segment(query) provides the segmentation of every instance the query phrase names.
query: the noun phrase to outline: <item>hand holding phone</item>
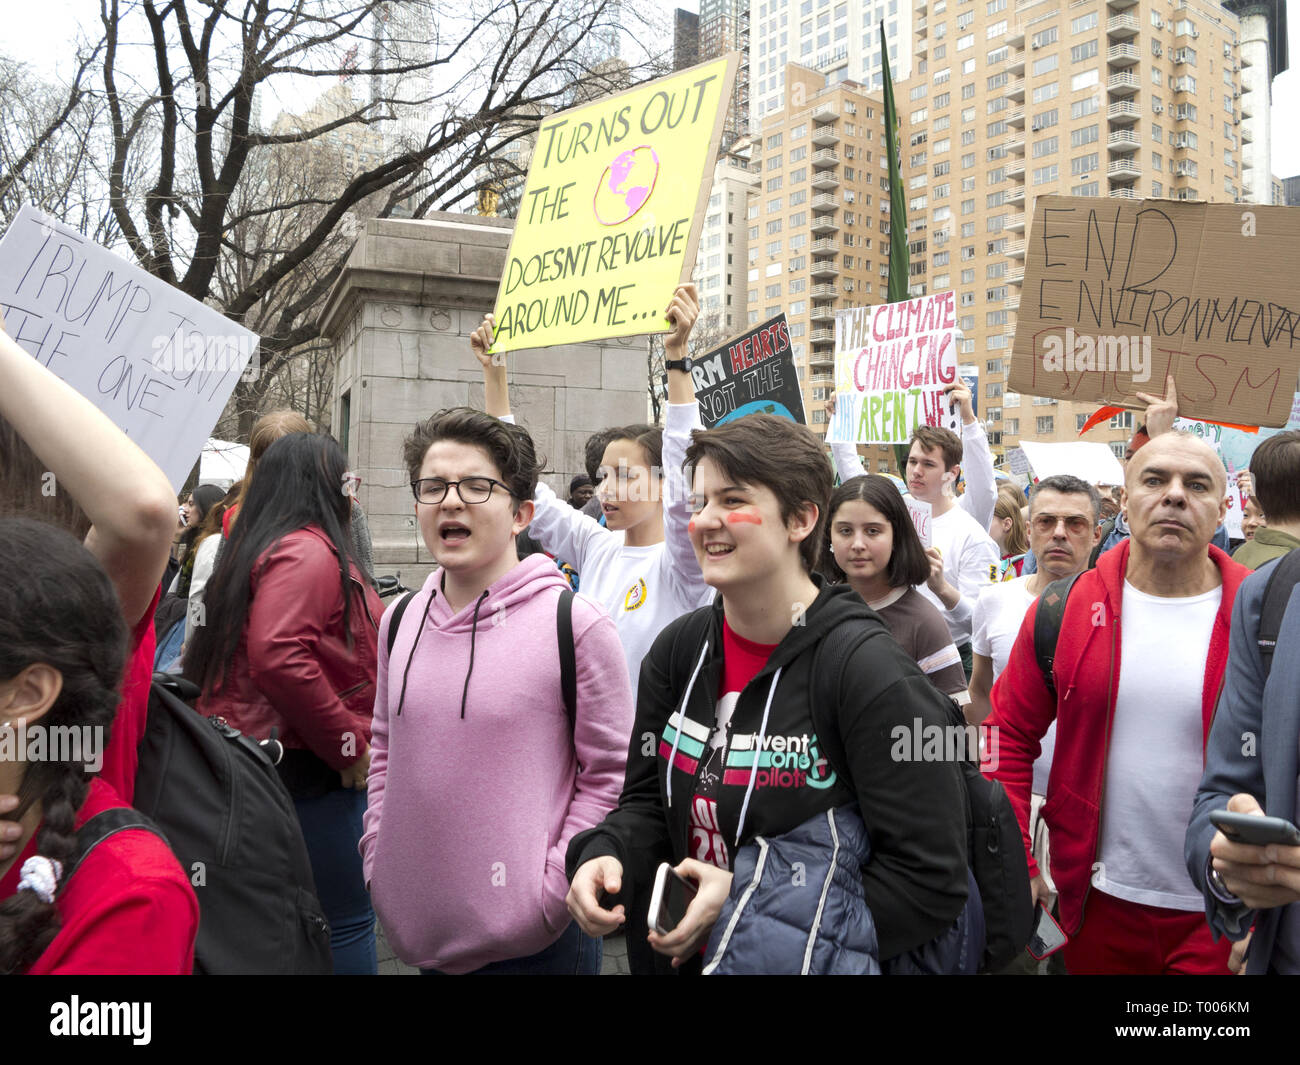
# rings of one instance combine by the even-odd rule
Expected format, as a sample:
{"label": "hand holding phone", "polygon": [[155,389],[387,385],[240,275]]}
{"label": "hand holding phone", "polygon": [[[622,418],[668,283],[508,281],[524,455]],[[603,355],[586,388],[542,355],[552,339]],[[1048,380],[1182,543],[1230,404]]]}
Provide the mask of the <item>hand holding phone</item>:
{"label": "hand holding phone", "polygon": [[1230,841],[1258,846],[1266,846],[1271,844],[1287,846],[1300,846],[1300,830],[1289,821],[1282,818],[1235,812],[1225,809],[1211,811],[1209,816],[1211,821]]}
{"label": "hand holding phone", "polygon": [[1039,903],[1036,925],[1026,949],[1033,958],[1040,961],[1046,959],[1067,944],[1068,938],[1044,904]]}

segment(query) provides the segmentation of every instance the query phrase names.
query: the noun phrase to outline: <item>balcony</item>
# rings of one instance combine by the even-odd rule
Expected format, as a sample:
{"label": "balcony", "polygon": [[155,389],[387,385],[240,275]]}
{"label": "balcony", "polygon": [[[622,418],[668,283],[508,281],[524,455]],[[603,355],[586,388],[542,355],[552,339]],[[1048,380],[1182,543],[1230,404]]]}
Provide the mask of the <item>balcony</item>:
{"label": "balcony", "polygon": [[1254,140],[1253,134],[1247,124],[1239,126],[1240,137],[1243,144],[1253,142]]}
{"label": "balcony", "polygon": [[826,101],[819,104],[814,105],[811,114],[813,121],[819,124],[827,123],[836,121],[839,116],[834,102]]}
{"label": "balcony", "polygon": [[809,375],[809,382],[813,385],[820,385],[832,383],[834,377],[833,373],[815,373]]}
{"label": "balcony", "polygon": [[840,205],[834,196],[827,194],[820,194],[812,198],[811,205],[814,210],[825,211],[833,211],[838,209]]}
{"label": "balcony", "polygon": [[823,125],[815,128],[813,132],[812,139],[815,146],[822,147],[832,146],[840,141],[840,136],[834,127],[830,125]]}
{"label": "balcony", "polygon": [[1008,162],[1004,168],[1005,175],[1009,178],[1023,180],[1026,168],[1025,159],[1023,157]]}
{"label": "balcony", "polygon": [[1004,88],[1004,96],[1014,100],[1018,100],[1023,102],[1026,90],[1025,78],[1013,78]]}
{"label": "balcony", "polygon": [[1020,299],[1019,295],[1009,295],[1003,302],[1003,306],[1005,309],[1014,311],[1018,310]]}
{"label": "balcony", "polygon": [[809,362],[810,368],[821,366],[829,369],[833,369],[835,352],[833,346],[821,349],[814,348],[809,357]]}
{"label": "balcony", "polygon": [[814,167],[828,167],[838,165],[841,161],[838,153],[831,149],[821,149],[813,154],[811,161]]}
{"label": "balcony", "polygon": [[835,313],[835,309],[833,303],[813,304],[810,316],[812,321],[817,322],[833,322]]}
{"label": "balcony", "polygon": [[1004,149],[1011,155],[1024,155],[1025,151],[1025,141],[1023,132],[1019,132],[1011,136],[1007,141],[1003,142]]}
{"label": "balcony", "polygon": [[827,214],[825,215],[814,215],[812,223],[811,230],[815,235],[824,235],[838,232],[840,228],[839,224],[835,219],[833,215]]}
{"label": "balcony", "polygon": [[1004,223],[1004,229],[1014,232],[1023,232],[1026,225],[1026,217],[1024,213],[1017,213],[1006,216]]}
{"label": "balcony", "polygon": [[1136,104],[1131,101],[1117,101],[1109,104],[1107,108],[1107,119],[1114,123],[1132,123],[1138,121],[1141,116],[1139,109]]}
{"label": "balcony", "polygon": [[1017,259],[1024,259],[1026,254],[1026,240],[1018,240],[1009,244],[1006,249],[1006,253],[1010,258]]}
{"label": "balcony", "polygon": [[1239,114],[1242,119],[1253,117],[1254,112],[1254,107],[1249,94],[1242,93],[1239,105]]}
{"label": "balcony", "polygon": [[1108,139],[1108,147],[1111,151],[1118,152],[1135,151],[1141,147],[1141,139],[1133,130],[1118,130],[1110,133]]}
{"label": "balcony", "polygon": [[839,179],[833,170],[814,170],[811,183],[814,188],[820,190],[826,190],[838,187],[840,183]]}
{"label": "balcony", "polygon": [[835,338],[834,335],[834,329],[822,327],[812,330],[809,335],[810,341],[815,344],[824,343],[833,343]]}
{"label": "balcony", "polygon": [[1121,11],[1137,5],[1137,0],[1107,0],[1107,5],[1109,9],[1116,11]]}
{"label": "balcony", "polygon": [[817,254],[835,254],[839,252],[839,246],[838,241],[832,238],[824,238],[816,240],[812,243],[811,248],[812,253]]}
{"label": "balcony", "polygon": [[1135,45],[1126,43],[1112,45],[1107,49],[1106,58],[1110,65],[1123,67],[1137,64],[1141,59],[1141,53]]}
{"label": "balcony", "polygon": [[1024,129],[1025,124],[1025,111],[1023,107],[1017,107],[1008,109],[1002,113],[1004,120],[1010,128]]}
{"label": "balcony", "polygon": [[1023,266],[1012,269],[1007,276],[1007,280],[1013,284],[1023,284],[1025,271]]}
{"label": "balcony", "polygon": [[1120,14],[1112,16],[1107,20],[1106,29],[1108,35],[1118,39],[1125,39],[1135,37],[1139,30],[1139,21],[1133,14]]}
{"label": "balcony", "polygon": [[1107,90],[1114,95],[1130,95],[1136,93],[1141,85],[1137,76],[1131,73],[1123,72],[1111,74],[1107,81]]}
{"label": "balcony", "polygon": [[1023,185],[1019,185],[1008,191],[1004,197],[1004,204],[1023,204],[1025,201],[1025,190]]}
{"label": "balcony", "polygon": [[1005,44],[1011,47],[1018,47],[1023,48],[1025,37],[1025,32],[1023,24],[1017,24],[1009,30],[1003,39]]}
{"label": "balcony", "polygon": [[928,29],[927,19],[923,18],[917,18],[914,23],[914,32],[918,38],[926,36]]}
{"label": "balcony", "polygon": [[811,297],[815,300],[832,300],[837,298],[837,291],[836,286],[832,283],[817,284],[813,286],[810,293]]}
{"label": "balcony", "polygon": [[1113,179],[1136,179],[1142,175],[1142,167],[1135,158],[1126,158],[1111,161],[1107,169],[1108,176]]}
{"label": "balcony", "polygon": [[837,261],[833,258],[826,259],[814,259],[812,263],[810,272],[813,279],[833,278],[839,275],[839,267]]}
{"label": "balcony", "polygon": [[1010,49],[1008,55],[1004,61],[1003,68],[1008,74],[1015,76],[1024,74],[1026,57],[1024,47]]}
{"label": "balcony", "polygon": [[1112,198],[1116,198],[1139,199],[1138,193],[1133,188],[1120,188],[1110,190],[1109,195]]}

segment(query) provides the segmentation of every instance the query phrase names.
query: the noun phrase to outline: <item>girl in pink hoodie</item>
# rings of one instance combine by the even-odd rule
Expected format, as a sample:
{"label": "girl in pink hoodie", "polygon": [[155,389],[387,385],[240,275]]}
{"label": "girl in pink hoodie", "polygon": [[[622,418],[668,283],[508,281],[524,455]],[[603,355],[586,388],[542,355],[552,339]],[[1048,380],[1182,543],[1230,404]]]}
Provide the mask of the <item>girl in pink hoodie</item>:
{"label": "girl in pink hoodie", "polygon": [[407,602],[389,654],[390,610],[382,622],[368,801],[360,850],[375,909],[398,956],[407,963],[435,972],[598,972],[601,942],[582,933],[566,913],[564,855],[571,836],[600,822],[619,800],[633,715],[633,699],[615,626],[597,604],[576,596],[571,609],[576,682],[575,714],[570,719],[562,688],[556,606],[568,584],[547,557],[516,558],[515,538],[532,517],[532,497],[540,466],[526,431],[465,408],[438,413],[419,426],[404,446],[422,538],[441,566]]}

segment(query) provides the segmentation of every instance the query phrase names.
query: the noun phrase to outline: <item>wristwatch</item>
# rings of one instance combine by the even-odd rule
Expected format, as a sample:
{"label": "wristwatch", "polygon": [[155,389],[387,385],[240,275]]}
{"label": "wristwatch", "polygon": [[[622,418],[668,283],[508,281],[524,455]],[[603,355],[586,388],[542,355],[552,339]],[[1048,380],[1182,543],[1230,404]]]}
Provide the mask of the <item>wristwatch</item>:
{"label": "wristwatch", "polygon": [[679,370],[689,373],[693,367],[693,360],[688,356],[678,360],[666,360],[664,364],[666,370]]}
{"label": "wristwatch", "polygon": [[1220,873],[1211,865],[1208,869],[1208,879],[1212,892],[1221,901],[1228,904],[1240,903],[1240,899],[1228,888]]}

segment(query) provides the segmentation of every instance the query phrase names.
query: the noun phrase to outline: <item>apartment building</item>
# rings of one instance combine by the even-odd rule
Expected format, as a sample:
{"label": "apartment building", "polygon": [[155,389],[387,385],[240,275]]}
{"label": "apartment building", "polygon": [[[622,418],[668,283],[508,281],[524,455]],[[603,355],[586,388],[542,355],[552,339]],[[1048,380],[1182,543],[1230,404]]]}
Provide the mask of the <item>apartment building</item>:
{"label": "apartment building", "polygon": [[[748,199],[747,320],[752,325],[784,311],[790,324],[792,344],[810,426],[824,436],[827,418],[823,406],[833,387],[835,310],[881,302],[888,288],[888,197],[884,189],[883,104],[880,96],[851,81],[830,82],[826,74],[798,64],[787,64],[781,96],[794,106],[767,113],[754,137],[750,164],[756,183]],[[873,471],[885,472],[892,460],[884,449],[872,449],[867,456]]]}
{"label": "apartment building", "polygon": [[[758,186],[759,176],[749,169],[747,157],[727,153],[715,164],[712,188],[701,233],[693,277],[701,300],[701,309],[695,335],[704,347],[715,347],[746,328],[747,266],[749,249],[747,214],[750,194]],[[745,151],[746,141],[736,146]]]}
{"label": "apartment building", "polygon": [[[917,0],[915,74],[896,85],[912,241],[912,282],[932,291],[956,289],[963,338],[960,358],[979,367],[981,417],[987,420],[995,457],[1024,440],[1072,441],[1095,406],[1015,394],[1008,389],[1009,356],[1023,281],[1028,232],[1037,196],[1049,193],[1082,196],[1234,201],[1247,199],[1257,184],[1272,198],[1268,169],[1257,179],[1243,147],[1253,136],[1251,117],[1260,93],[1243,94],[1239,19],[1221,6],[1200,0],[1017,0]],[[1087,433],[1121,454],[1135,417],[1127,412]]]}

